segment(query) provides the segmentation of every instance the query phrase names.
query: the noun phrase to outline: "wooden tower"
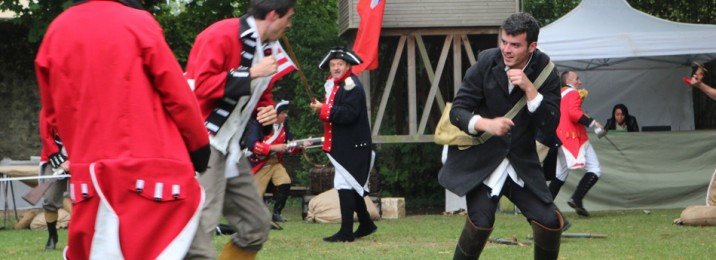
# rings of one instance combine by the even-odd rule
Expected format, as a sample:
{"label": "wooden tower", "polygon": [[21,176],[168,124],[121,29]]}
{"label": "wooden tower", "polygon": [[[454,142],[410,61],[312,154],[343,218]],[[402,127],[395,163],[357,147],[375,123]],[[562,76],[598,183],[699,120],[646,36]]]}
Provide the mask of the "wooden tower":
{"label": "wooden tower", "polygon": [[[501,23],[510,15],[520,10],[520,0],[386,0],[380,43],[381,54],[390,53],[379,57],[380,66],[376,70],[363,72],[360,76],[369,98],[368,105],[372,118],[371,124],[374,143],[432,142],[434,129],[445,105],[446,100],[450,101],[459,88],[462,81],[464,71],[475,62],[479,51],[497,46],[497,37]],[[339,33],[346,37],[353,37],[360,21],[356,6],[359,0],[339,0]],[[392,125],[390,130],[380,128],[386,125]],[[373,84],[368,84],[373,77]]]}

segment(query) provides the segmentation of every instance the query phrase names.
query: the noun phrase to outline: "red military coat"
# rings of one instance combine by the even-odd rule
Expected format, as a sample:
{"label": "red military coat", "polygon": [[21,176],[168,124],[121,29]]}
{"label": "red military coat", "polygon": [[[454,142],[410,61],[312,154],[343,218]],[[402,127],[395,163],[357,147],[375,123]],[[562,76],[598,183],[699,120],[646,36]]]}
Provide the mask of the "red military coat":
{"label": "red military coat", "polygon": [[576,89],[567,86],[561,89],[560,121],[557,130],[557,135],[562,143],[561,147],[567,160],[567,166],[572,169],[584,167],[585,163],[585,145],[589,139],[584,125],[586,116],[581,107],[583,101]]}
{"label": "red military coat", "polygon": [[[35,66],[42,101],[41,120],[47,120],[40,131],[56,129],[64,144],[71,162],[70,196],[73,200],[73,215],[70,225],[67,253],[67,259],[112,258],[136,259],[183,258],[195,231],[203,201],[203,193],[195,175],[189,152],[208,145],[208,135],[203,125],[198,105],[171,50],[165,41],[162,30],[151,14],[143,10],[127,7],[116,1],[91,0],[67,9],[51,23],[36,57]],[[47,141],[47,134],[43,134],[43,147],[54,149]]]}

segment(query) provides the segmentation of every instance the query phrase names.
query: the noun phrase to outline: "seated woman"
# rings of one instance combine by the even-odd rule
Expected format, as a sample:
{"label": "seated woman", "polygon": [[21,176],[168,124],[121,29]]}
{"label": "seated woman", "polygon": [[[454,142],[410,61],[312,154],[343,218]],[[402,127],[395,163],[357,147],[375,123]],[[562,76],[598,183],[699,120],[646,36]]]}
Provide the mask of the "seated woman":
{"label": "seated woman", "polygon": [[635,117],[630,115],[626,106],[622,104],[618,104],[614,106],[612,113],[612,118],[608,119],[604,129],[616,131],[637,132],[639,131],[639,127],[637,121]]}

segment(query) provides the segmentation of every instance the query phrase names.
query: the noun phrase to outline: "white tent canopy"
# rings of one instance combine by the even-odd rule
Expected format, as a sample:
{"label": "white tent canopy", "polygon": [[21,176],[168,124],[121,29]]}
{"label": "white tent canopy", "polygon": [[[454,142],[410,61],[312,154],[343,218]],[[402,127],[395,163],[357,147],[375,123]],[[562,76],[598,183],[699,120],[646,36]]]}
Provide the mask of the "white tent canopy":
{"label": "white tent canopy", "polygon": [[716,25],[706,25],[678,23],[654,17],[634,9],[624,0],[583,0],[576,8],[561,18],[541,29],[538,47],[549,55],[561,71],[568,69],[577,70],[584,83],[583,87],[589,90],[589,97],[585,100],[584,109],[600,122],[605,123],[615,104],[622,103],[628,107],[631,114],[637,117],[640,126],[653,125],[668,125],[674,130],[694,130],[694,125],[691,89],[682,82],[681,78],[691,73],[691,63],[695,61],[704,62],[716,58]]}

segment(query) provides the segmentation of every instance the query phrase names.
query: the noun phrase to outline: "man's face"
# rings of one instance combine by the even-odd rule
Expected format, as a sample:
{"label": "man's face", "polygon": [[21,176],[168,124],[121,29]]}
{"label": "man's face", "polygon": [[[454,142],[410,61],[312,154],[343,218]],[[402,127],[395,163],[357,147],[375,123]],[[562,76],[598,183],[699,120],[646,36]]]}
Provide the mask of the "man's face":
{"label": "man's face", "polygon": [[528,44],[526,40],[527,33],[523,33],[515,36],[508,35],[503,29],[500,34],[500,47],[503,57],[504,63],[512,69],[522,69],[528,62],[531,54],[536,48],[537,43],[535,42]]}
{"label": "man's face", "polygon": [[350,69],[350,66],[345,60],[341,59],[333,59],[329,61],[329,64],[330,72],[334,79],[340,78],[342,76]]}
{"label": "man's face", "polygon": [[577,89],[581,89],[582,82],[581,81],[578,74],[575,72],[569,72],[568,75],[565,80],[565,83],[570,85],[576,88]]}
{"label": "man's face", "polygon": [[280,124],[284,123],[288,115],[288,110],[285,110],[281,112],[277,115],[276,123]]}
{"label": "man's face", "polygon": [[271,21],[268,26],[267,32],[264,40],[271,41],[276,41],[282,36],[286,29],[292,26],[292,18],[294,14],[294,10],[292,7],[283,17],[279,17],[278,13],[275,11],[271,11],[267,16],[267,20]]}

